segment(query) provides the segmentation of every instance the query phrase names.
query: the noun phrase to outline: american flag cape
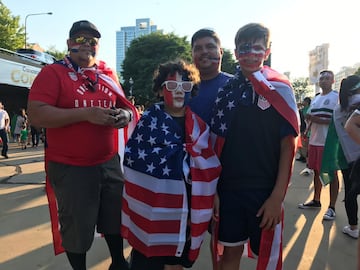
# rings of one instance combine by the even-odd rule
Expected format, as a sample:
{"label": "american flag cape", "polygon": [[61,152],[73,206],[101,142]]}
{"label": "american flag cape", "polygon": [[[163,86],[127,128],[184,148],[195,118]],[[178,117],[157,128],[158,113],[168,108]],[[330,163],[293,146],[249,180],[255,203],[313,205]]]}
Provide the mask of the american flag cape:
{"label": "american flag cape", "polygon": [[[123,161],[124,150],[126,142],[134,129],[139,117],[136,108],[127,100],[123,91],[118,81],[116,76],[113,75],[112,70],[107,67],[104,62],[100,61],[98,64],[98,68],[101,72],[99,76],[103,81],[102,83],[107,85],[109,89],[113,89],[115,94],[117,95],[120,102],[117,106],[119,107],[131,109],[134,117],[132,122],[130,122],[128,126],[122,129],[118,129],[117,132],[114,132],[114,146]],[[48,178],[48,175],[46,174],[45,188],[47,196],[50,215],[51,227],[53,242],[53,246],[55,255],[61,254],[65,251],[62,245],[60,230],[60,226],[58,218],[58,210],[57,203],[55,195]],[[47,171],[47,151],[45,146],[45,174]],[[121,164],[118,165],[121,167]]]}
{"label": "american flag cape", "polygon": [[[124,164],[125,180],[122,209],[122,235],[129,243],[133,247],[148,257],[155,256],[181,256],[187,239],[187,228],[190,224],[191,245],[188,258],[194,262],[199,254],[200,247],[204,239],[213,210],[213,206],[217,183],[221,168],[220,163],[211,145],[209,127],[186,106],[185,119],[185,144],[183,140],[182,128],[170,115],[163,111],[163,104],[156,104],[144,113],[126,146]],[[188,205],[188,201],[185,181],[191,182],[191,206]]]}
{"label": "american flag cape", "polygon": [[[264,66],[261,70],[253,73],[249,79],[255,91],[259,96],[259,99],[264,98],[289,122],[297,134],[299,134],[299,115],[291,84],[285,76],[266,66]],[[224,87],[219,89],[218,96],[215,103],[213,117],[211,121],[212,134],[212,138],[215,144],[215,150],[219,157],[226,139],[227,130],[231,123],[234,110],[239,104],[240,94],[239,88],[245,83],[245,79],[239,71]],[[282,243],[283,221],[283,214],[284,210],[282,208],[282,221],[272,230],[263,230],[262,233],[259,253],[257,266],[257,270],[282,270]],[[216,223],[213,240],[213,262],[221,260],[222,247],[217,242],[217,228]],[[247,243],[244,250],[244,255],[254,258],[249,245]],[[289,167],[289,180],[291,175],[292,167]],[[214,269],[217,269],[217,265],[214,265]]]}

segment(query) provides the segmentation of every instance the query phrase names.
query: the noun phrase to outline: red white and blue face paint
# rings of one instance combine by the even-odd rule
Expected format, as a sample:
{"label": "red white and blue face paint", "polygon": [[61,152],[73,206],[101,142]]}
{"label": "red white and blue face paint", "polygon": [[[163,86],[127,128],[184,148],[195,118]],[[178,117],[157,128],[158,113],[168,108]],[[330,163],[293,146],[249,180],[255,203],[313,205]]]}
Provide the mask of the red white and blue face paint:
{"label": "red white and blue face paint", "polygon": [[269,54],[269,50],[264,46],[263,42],[259,40],[260,41],[256,41],[253,43],[243,43],[238,46],[235,52],[237,58],[239,62],[240,66],[243,71],[252,72],[256,71],[263,66],[263,61],[264,61],[268,55]]}
{"label": "red white and blue face paint", "polygon": [[[178,86],[175,90],[171,91],[167,89],[166,85],[164,83],[163,88],[163,93],[165,106],[167,110],[169,113],[181,111],[181,110],[187,103],[190,97],[191,93],[191,92],[192,91],[188,92],[183,91],[182,87]],[[166,81],[173,81],[182,82],[184,81],[182,77],[179,73],[176,72],[176,74],[168,76]]]}

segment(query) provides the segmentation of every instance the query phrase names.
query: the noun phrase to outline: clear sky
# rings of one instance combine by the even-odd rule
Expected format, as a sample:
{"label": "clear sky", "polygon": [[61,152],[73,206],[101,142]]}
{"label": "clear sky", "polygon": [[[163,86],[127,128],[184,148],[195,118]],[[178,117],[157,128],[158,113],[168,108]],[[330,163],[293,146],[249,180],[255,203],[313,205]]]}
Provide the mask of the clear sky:
{"label": "clear sky", "polygon": [[205,27],[211,28],[217,31],[222,41],[222,46],[232,51],[234,47],[234,36],[240,27],[250,22],[260,22],[269,27],[272,33],[272,67],[281,72],[291,72],[291,77],[308,76],[309,52],[317,46],[326,43],[330,43],[329,54],[330,68],[335,72],[339,71],[342,66],[351,66],[360,61],[360,33],[359,28],[360,0],[343,0],[339,1],[319,0],[224,0],[220,1],[210,0],[131,0],[127,1],[113,0],[102,0],[98,1],[86,0],[64,0],[60,1],[40,0],[25,1],[21,0],[2,0],[3,4],[9,8],[13,16],[20,16],[20,23],[25,26],[25,17],[29,14],[47,12],[53,12],[53,15],[47,15],[29,16],[27,20],[27,35],[29,43],[37,43],[46,50],[52,46],[61,51],[66,49],[66,41],[71,26],[74,21],[86,19],[94,23],[101,32],[100,51],[98,58],[107,62],[110,66],[115,67],[115,60],[116,32],[123,26],[134,26],[136,18],[150,18],[158,27],[166,32],[173,32],[179,36],[187,36],[189,40],[193,33],[199,29]]}

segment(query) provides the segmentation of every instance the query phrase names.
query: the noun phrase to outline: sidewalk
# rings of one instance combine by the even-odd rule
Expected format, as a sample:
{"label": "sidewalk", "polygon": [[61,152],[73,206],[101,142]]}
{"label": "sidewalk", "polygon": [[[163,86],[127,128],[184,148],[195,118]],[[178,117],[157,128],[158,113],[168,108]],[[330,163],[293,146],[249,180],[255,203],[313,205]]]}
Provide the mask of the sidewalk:
{"label": "sidewalk", "polygon": [[[64,254],[56,256],[53,253],[48,210],[46,196],[44,191],[43,146],[23,150],[15,144],[11,142],[9,152],[9,159],[0,158],[0,270],[67,270],[71,269]],[[299,172],[305,167],[303,163],[295,162],[294,172],[285,201],[284,260],[284,270],[331,270],[356,269],[356,255],[357,241],[343,234],[342,229],[347,223],[343,200],[344,194],[342,183],[336,207],[337,216],[335,221],[323,221],[322,217],[327,208],[329,201],[329,187],[324,188],[322,194],[322,210],[302,210],[297,208],[298,203],[311,199],[312,193],[312,176],[300,176]],[[104,239],[96,238],[90,251],[87,256],[88,270],[107,270],[110,263],[108,251]],[[202,247],[200,258],[193,267],[194,270],[211,270],[211,259],[209,251],[208,237]],[[243,269],[255,269],[255,261],[244,258],[242,263]],[[129,254],[131,248],[125,245],[125,253]]]}

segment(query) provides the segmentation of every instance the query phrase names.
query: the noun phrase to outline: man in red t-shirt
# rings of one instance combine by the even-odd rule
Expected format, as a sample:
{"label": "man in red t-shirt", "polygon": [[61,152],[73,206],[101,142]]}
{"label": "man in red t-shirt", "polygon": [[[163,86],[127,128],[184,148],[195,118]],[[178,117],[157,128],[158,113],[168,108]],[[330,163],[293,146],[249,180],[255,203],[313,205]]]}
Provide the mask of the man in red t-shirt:
{"label": "man in red t-shirt", "polygon": [[55,193],[58,211],[58,217],[60,224],[61,244],[66,253],[70,263],[74,269],[86,269],[86,252],[90,249],[96,226],[98,232],[103,234],[109,247],[112,258],[112,263],[109,269],[128,269],[123,253],[123,240],[120,235],[121,215],[121,197],[123,186],[123,175],[121,169],[116,137],[119,129],[124,129],[125,138],[134,123],[133,118],[136,114],[136,110],[133,105],[128,102],[114,73],[102,62],[96,60],[99,39],[101,35],[95,25],[88,21],[84,20],[73,23],[67,42],[69,54],[62,60],[44,67],[34,81],[29,94],[28,113],[32,124],[36,126],[46,128],[46,169],[49,186]]}

